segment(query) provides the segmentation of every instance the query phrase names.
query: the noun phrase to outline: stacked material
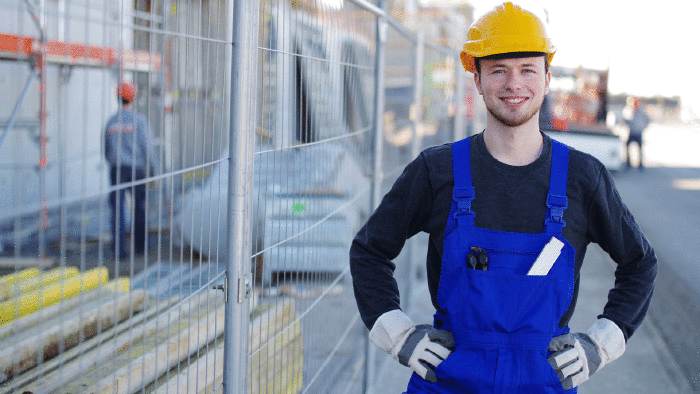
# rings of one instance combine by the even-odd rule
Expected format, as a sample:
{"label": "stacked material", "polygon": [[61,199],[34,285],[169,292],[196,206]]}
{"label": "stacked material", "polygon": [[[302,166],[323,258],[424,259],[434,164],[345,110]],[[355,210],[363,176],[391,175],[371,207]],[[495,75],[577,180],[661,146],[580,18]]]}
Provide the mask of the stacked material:
{"label": "stacked material", "polygon": [[296,316],[294,300],[289,299],[281,299],[277,304],[260,307],[261,315],[251,323],[251,350],[250,369],[249,393],[296,393],[301,391],[303,375],[303,359],[304,349],[303,338],[301,334],[301,325]]}
{"label": "stacked material", "polygon": [[[0,393],[138,393],[142,392],[171,393],[211,393],[222,384],[223,374],[225,311],[224,292],[203,287],[188,295],[168,289],[166,297],[157,297],[147,288],[133,288],[136,281],[122,278],[108,282],[106,269],[101,268],[81,273],[74,269],[62,269],[43,272],[32,269],[0,278],[0,297],[7,297],[0,305],[2,322],[0,332]],[[303,375],[303,343],[300,324],[295,314],[294,300],[280,297],[275,304],[254,307],[249,327],[251,355],[249,359],[249,393],[297,393],[301,390]],[[178,271],[179,277],[190,281],[194,276]],[[171,279],[168,283],[183,289],[182,282]]]}
{"label": "stacked material", "polygon": [[108,282],[108,274],[107,269],[103,267],[90,270],[80,274],[76,268],[58,268],[42,274],[31,275],[23,279],[13,280],[2,289],[6,300],[0,303],[0,327],[19,318],[29,314],[103,285]]}
{"label": "stacked material", "polygon": [[129,293],[129,279],[119,279],[108,283],[107,268],[99,268],[80,273],[76,268],[59,268],[44,272],[30,269],[0,278],[3,294],[6,300],[0,303],[0,316],[2,320],[0,333],[0,392],[16,392],[21,384],[35,379],[56,364],[56,360],[64,359],[88,340],[104,332],[142,310],[146,297],[143,291]]}
{"label": "stacked material", "polygon": [[[248,393],[285,394],[301,392],[303,376],[303,341],[300,322],[296,320],[294,300],[281,298],[278,303],[259,306],[253,312],[253,318],[249,327],[251,352],[252,356],[249,360]],[[186,368],[182,368],[178,374],[161,380],[154,392],[158,394],[198,394],[213,393],[221,385],[223,378],[224,346],[223,340],[201,352],[196,361],[190,361]]]}

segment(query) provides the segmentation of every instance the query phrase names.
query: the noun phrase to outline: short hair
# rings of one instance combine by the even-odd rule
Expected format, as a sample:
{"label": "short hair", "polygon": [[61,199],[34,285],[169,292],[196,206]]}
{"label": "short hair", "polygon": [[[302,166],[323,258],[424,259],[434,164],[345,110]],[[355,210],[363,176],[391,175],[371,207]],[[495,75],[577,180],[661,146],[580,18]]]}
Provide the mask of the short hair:
{"label": "short hair", "polygon": [[505,59],[517,58],[534,57],[545,57],[545,72],[546,74],[549,70],[548,54],[543,52],[511,52],[505,53],[497,54],[481,57],[474,58],[475,69],[478,74],[482,73],[481,72],[480,67],[480,59],[494,59],[498,60]]}

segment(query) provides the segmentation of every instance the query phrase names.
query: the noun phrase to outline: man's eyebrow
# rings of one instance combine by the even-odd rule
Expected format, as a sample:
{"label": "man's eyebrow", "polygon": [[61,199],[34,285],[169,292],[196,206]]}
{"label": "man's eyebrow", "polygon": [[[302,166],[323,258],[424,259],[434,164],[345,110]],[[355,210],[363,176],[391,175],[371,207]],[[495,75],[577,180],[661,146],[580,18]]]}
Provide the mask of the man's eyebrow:
{"label": "man's eyebrow", "polygon": [[[498,62],[500,63],[495,63],[489,66],[486,67],[490,68],[508,68],[510,67],[503,62]],[[533,67],[539,67],[534,63],[524,63],[514,67],[514,68]]]}

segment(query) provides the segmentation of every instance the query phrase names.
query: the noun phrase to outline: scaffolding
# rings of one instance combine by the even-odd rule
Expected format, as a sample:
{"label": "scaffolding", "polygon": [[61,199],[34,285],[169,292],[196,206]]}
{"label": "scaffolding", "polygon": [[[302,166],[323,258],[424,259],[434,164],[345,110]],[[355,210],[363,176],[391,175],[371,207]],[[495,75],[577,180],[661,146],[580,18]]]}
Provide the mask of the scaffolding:
{"label": "scaffolding", "polygon": [[[118,79],[122,80],[125,72],[160,72],[162,63],[160,54],[143,51],[109,47],[76,42],[69,42],[47,39],[41,10],[26,0],[25,5],[39,32],[39,37],[0,32],[0,61],[20,61],[29,63],[31,71],[20,96],[17,100],[0,136],[0,147],[8,134],[16,125],[17,117],[27,98],[28,93],[35,79],[38,79],[39,109],[36,123],[29,121],[29,125],[36,124],[39,128],[39,158],[36,166],[39,172],[40,221],[38,230],[39,242],[39,259],[46,259],[46,242],[44,233],[48,228],[48,208],[46,186],[46,170],[49,164],[47,146],[50,136],[46,126],[50,115],[47,109],[47,66],[107,68],[114,71]],[[0,241],[0,252],[4,246]]]}

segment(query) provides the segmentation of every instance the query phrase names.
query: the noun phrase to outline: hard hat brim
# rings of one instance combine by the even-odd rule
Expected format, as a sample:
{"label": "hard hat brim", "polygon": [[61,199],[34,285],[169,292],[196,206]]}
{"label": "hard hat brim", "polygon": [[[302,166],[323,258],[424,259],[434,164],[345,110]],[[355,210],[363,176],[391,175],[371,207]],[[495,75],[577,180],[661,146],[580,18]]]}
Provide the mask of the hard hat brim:
{"label": "hard hat brim", "polygon": [[466,43],[463,50],[459,55],[466,72],[476,73],[474,58],[481,58],[494,55],[514,53],[529,53],[534,52],[546,54],[548,64],[550,64],[556,51],[556,49],[547,38],[543,39],[542,45],[532,45],[532,38],[519,38],[522,36],[515,36],[511,44],[498,46],[480,43],[474,43],[475,45],[469,42]]}

